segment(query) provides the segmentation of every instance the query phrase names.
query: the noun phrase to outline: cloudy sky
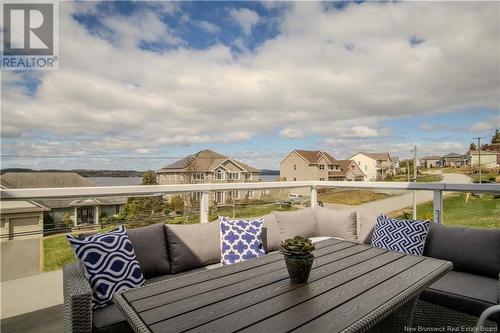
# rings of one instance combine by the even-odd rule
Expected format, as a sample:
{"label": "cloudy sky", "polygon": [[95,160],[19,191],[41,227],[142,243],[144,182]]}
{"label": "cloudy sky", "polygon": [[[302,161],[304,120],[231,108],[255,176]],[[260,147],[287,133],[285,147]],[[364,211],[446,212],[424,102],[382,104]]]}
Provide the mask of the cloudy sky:
{"label": "cloudy sky", "polygon": [[2,167],[64,168],[156,169],[176,158],[207,148],[232,156],[260,168],[279,169],[279,162],[291,149],[320,149],[328,151],[338,158],[345,158],[358,151],[389,151],[392,155],[409,156],[412,144],[417,144],[422,155],[465,151],[474,136],[491,136],[500,125],[500,3],[490,2],[315,3],[255,2],[62,2],[59,7],[59,70],[43,72],[2,72]]}

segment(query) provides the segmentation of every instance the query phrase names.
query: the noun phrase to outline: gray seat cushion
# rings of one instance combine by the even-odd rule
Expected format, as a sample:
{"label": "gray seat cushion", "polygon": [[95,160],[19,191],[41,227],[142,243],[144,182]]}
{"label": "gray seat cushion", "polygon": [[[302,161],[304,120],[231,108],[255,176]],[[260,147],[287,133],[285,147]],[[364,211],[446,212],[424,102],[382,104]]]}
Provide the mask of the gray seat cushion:
{"label": "gray seat cushion", "polygon": [[171,273],[176,274],[199,267],[220,262],[221,258],[220,237],[220,226],[219,222],[210,222],[210,223],[183,225],[176,225],[166,224],[165,229],[167,240],[167,244],[171,267]]}
{"label": "gray seat cushion", "polygon": [[129,333],[133,332],[132,328],[131,328],[119,309],[114,303],[103,308],[94,311],[93,316],[93,327],[92,331],[96,333]]}
{"label": "gray seat cushion", "polygon": [[494,305],[498,304],[498,279],[456,271],[451,271],[422,292],[421,297],[424,300],[447,307],[454,309],[458,311],[478,316],[488,307]]}
{"label": "gray seat cushion", "polygon": [[280,232],[280,240],[288,239],[297,236],[310,237],[319,236],[318,233],[317,226],[314,214],[311,208],[306,208],[299,210],[295,211],[281,212],[274,212],[277,220]]}
{"label": "gray seat cushion", "polygon": [[432,223],[428,235],[423,255],[453,262],[454,266],[454,270],[491,277],[497,279],[500,271],[500,229],[486,229],[455,227],[451,227],[440,224]]}
{"label": "gray seat cushion", "polygon": [[276,217],[273,213],[268,214],[262,217],[264,219],[264,223],[262,231],[262,239],[264,248],[266,253],[278,250],[280,245],[280,231]]}
{"label": "gray seat cushion", "polygon": [[164,224],[161,223],[134,229],[127,229],[127,234],[134,248],[135,254],[144,277],[147,279],[157,276],[165,275],[170,273],[170,263],[168,258],[167,247],[164,230]]}
{"label": "gray seat cushion", "polygon": [[319,236],[328,237],[335,237],[355,241],[357,240],[357,216],[356,212],[342,211],[337,211],[319,206],[316,206],[314,212],[315,218],[317,223],[318,233]]}

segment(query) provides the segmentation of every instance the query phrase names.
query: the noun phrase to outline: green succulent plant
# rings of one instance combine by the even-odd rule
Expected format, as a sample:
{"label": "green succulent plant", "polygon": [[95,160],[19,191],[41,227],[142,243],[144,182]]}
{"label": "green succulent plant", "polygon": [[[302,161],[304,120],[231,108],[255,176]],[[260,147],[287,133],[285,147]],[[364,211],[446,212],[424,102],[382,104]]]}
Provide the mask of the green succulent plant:
{"label": "green succulent plant", "polygon": [[279,251],[283,254],[287,256],[294,257],[302,257],[306,256],[311,255],[315,248],[315,247],[311,240],[305,237],[300,236],[296,236],[292,239],[287,239],[281,242],[280,249]]}

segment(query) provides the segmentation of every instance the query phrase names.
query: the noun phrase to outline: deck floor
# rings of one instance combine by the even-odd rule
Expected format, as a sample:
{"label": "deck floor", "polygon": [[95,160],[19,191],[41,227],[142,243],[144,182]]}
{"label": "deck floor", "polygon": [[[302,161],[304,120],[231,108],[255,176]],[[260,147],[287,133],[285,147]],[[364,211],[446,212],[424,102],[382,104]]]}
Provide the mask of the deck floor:
{"label": "deck floor", "polygon": [[1,320],[1,332],[18,333],[46,333],[63,332],[63,305],[61,304],[32,312]]}

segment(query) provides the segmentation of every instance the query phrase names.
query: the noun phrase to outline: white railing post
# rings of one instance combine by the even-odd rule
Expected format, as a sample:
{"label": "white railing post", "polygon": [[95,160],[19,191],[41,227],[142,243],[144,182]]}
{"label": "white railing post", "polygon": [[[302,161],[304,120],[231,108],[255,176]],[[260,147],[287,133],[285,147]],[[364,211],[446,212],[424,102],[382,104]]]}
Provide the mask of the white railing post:
{"label": "white railing post", "polygon": [[310,197],[311,207],[313,210],[314,212],[316,205],[317,207],[318,201],[317,190],[316,186],[311,186],[311,190]]}
{"label": "white railing post", "polygon": [[200,223],[207,223],[209,218],[209,200],[210,192],[205,191],[201,193],[200,204]]}
{"label": "white railing post", "polygon": [[434,190],[433,209],[433,218],[435,223],[443,223],[443,200],[442,191],[440,190]]}

